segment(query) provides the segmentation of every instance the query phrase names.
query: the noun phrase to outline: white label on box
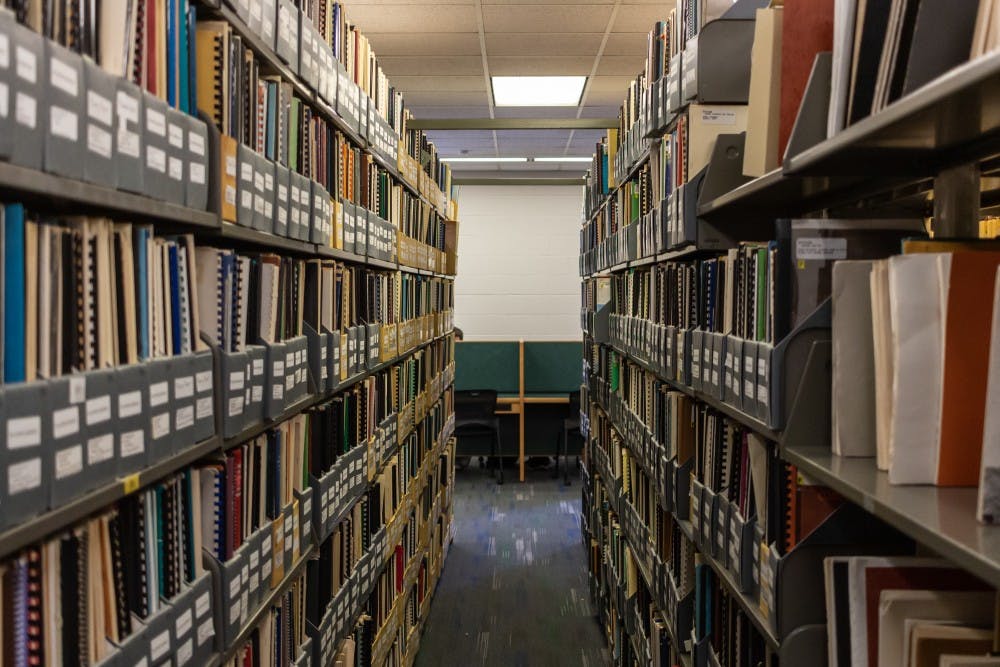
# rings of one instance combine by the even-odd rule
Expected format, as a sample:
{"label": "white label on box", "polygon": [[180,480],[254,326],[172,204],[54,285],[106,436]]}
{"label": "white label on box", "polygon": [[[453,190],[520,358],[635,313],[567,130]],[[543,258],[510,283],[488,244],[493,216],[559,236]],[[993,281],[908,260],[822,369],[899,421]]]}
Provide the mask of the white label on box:
{"label": "white label on box", "polygon": [[111,399],[110,395],[104,395],[87,400],[86,405],[86,422],[88,426],[98,424],[111,419]]}
{"label": "white label on box", "polygon": [[285,366],[290,369],[296,363],[295,352],[287,352],[285,356]]}
{"label": "white label on box", "polygon": [[737,111],[719,108],[708,107],[701,109],[701,119],[704,124],[713,125],[726,125],[731,126],[737,124]]}
{"label": "white label on box", "polygon": [[97,154],[106,159],[110,159],[112,152],[112,136],[109,132],[93,124],[88,124],[87,131],[87,146],[89,151]]}
{"label": "white label on box", "polygon": [[239,622],[242,611],[242,604],[239,600],[230,606],[229,621],[231,625]]}
{"label": "white label on box", "polygon": [[153,416],[151,422],[151,437],[155,440],[165,436],[170,433],[170,416],[169,411],[161,414]]}
{"label": "white label on box", "polygon": [[847,238],[821,238],[815,237],[813,238],[800,238],[796,240],[795,256],[796,260],[818,260],[823,261],[842,260],[847,258]]}
{"label": "white label on box", "polygon": [[10,43],[8,34],[0,34],[0,68],[7,69],[10,65]]}
{"label": "white label on box", "polygon": [[264,189],[264,177],[263,173],[259,172],[254,172],[253,179],[253,183],[256,190],[263,191]]}
{"label": "white label on box", "polygon": [[37,117],[37,103],[34,97],[27,94],[19,90],[16,95],[15,104],[15,116],[17,123],[33,129],[36,127]]}
{"label": "white label on box", "polygon": [[282,400],[284,395],[284,386],[276,382],[272,387],[272,400]]}
{"label": "white label on box", "polygon": [[242,391],[244,387],[244,371],[230,371],[229,389],[232,392]]}
{"label": "white label on box", "polygon": [[284,376],[285,363],[281,361],[273,361],[273,375],[276,379]]}
{"label": "white label on box", "polygon": [[147,131],[162,137],[166,137],[166,118],[164,112],[151,108],[146,108],[146,127]]}
{"label": "white label on box", "polygon": [[199,398],[196,402],[196,418],[199,420],[205,419],[212,416],[213,412],[213,400],[211,396]]}
{"label": "white label on box", "polygon": [[152,660],[155,661],[170,651],[170,632],[168,628],[162,632],[151,640],[150,645],[150,655]]}
{"label": "white label on box", "polygon": [[12,495],[39,487],[41,483],[41,459],[37,457],[29,460],[10,465],[8,468],[8,495]]}
{"label": "white label on box", "polygon": [[240,180],[249,183],[253,183],[254,174],[252,164],[246,162],[240,164]]}
{"label": "white label on box", "polygon": [[263,375],[264,371],[264,360],[261,358],[254,358],[252,366],[252,373],[254,377]]}
{"label": "white label on box", "polygon": [[82,375],[71,376],[69,380],[69,400],[70,404],[75,404],[82,403],[86,397],[86,376]]}
{"label": "white label on box", "polygon": [[75,142],[78,140],[78,116],[75,112],[53,105],[50,109],[50,134]]}
{"label": "white label on box", "polygon": [[205,139],[200,133],[193,131],[188,131],[188,148],[191,153],[200,157],[205,157]]}
{"label": "white label on box", "polygon": [[175,622],[175,627],[176,637],[181,638],[190,630],[193,624],[193,618],[191,609],[187,608],[183,613],[179,614]]}
{"label": "white label on box", "polygon": [[121,434],[121,457],[128,457],[142,453],[144,450],[144,432],[140,429]]}
{"label": "white label on box", "polygon": [[195,615],[198,619],[210,611],[211,596],[210,592],[206,592],[199,596],[195,602]]}
{"label": "white label on box", "polygon": [[189,405],[185,407],[178,409],[176,413],[176,427],[178,430],[192,426],[194,422],[194,407]]}
{"label": "white label on box", "polygon": [[231,155],[226,157],[226,163],[225,167],[226,175],[232,177],[236,175],[237,169],[237,162],[234,156]]}
{"label": "white label on box", "polygon": [[78,96],[78,73],[75,68],[57,58],[53,57],[50,61],[50,84],[54,87],[59,89],[73,97]]}
{"label": "white label on box", "polygon": [[113,108],[111,100],[92,90],[87,92],[87,101],[88,117],[110,127],[113,121]]}
{"label": "white label on box", "polygon": [[237,597],[240,593],[241,580],[242,574],[242,570],[230,581],[229,590],[229,596],[231,599]]}
{"label": "white label on box", "polygon": [[52,415],[53,435],[55,439],[60,439],[78,433],[80,428],[79,410],[77,406],[72,406],[65,408],[53,411]]}
{"label": "white label on box", "polygon": [[149,390],[150,402],[151,407],[155,407],[167,403],[169,391],[168,381],[161,381],[151,385]]}
{"label": "white label on box", "polygon": [[146,164],[149,168],[161,173],[166,173],[166,153],[161,148],[151,145],[146,145]]}
{"label": "white label on box", "polygon": [[236,196],[234,187],[230,185],[226,185],[224,193],[225,195],[225,200],[227,204],[231,205],[235,205]]}
{"label": "white label on box", "polygon": [[16,70],[17,76],[33,84],[37,82],[37,60],[35,54],[30,50],[22,46],[16,46]]}
{"label": "white label on box", "polygon": [[183,160],[173,156],[168,156],[168,174],[171,179],[179,181],[183,180]]}
{"label": "white label on box", "polygon": [[168,141],[171,146],[183,150],[184,146],[184,131],[181,126],[173,123],[168,123]]}
{"label": "white label on box", "polygon": [[128,130],[124,120],[123,120],[119,127],[117,138],[117,142],[118,152],[134,159],[139,158],[140,152],[140,138],[138,133]]}
{"label": "white label on box", "polygon": [[263,385],[254,385],[252,388],[252,402],[257,403],[261,402],[263,397]]}
{"label": "white label on box", "polygon": [[175,399],[182,399],[191,397],[194,393],[194,378],[190,376],[179,377],[174,379],[174,389]]}
{"label": "white label on box", "polygon": [[119,395],[118,399],[119,417],[126,418],[137,415],[141,412],[142,403],[140,389],[135,391],[127,392]]}
{"label": "white label on box", "polygon": [[198,631],[198,643],[199,647],[214,635],[214,622],[211,617],[200,625]]}
{"label": "white label on box", "polygon": [[29,416],[9,419],[7,423],[7,445],[9,449],[18,449],[40,445],[41,439],[41,419],[39,415]]}
{"label": "white label on box", "polygon": [[114,442],[113,435],[109,433],[95,437],[89,439],[87,445],[87,461],[88,465],[94,465],[109,459],[113,456],[114,450],[113,446]]}
{"label": "white label on box", "polygon": [[118,91],[116,98],[116,103],[118,115],[123,125],[128,121],[137,123],[139,119],[139,101],[138,97],[134,97],[123,91]]}
{"label": "white label on box", "polygon": [[264,559],[264,561],[261,567],[261,577],[266,584],[271,574],[272,570],[272,561],[269,557]]}
{"label": "white label on box", "polygon": [[295,384],[295,372],[285,377],[285,387],[287,391],[291,391]]}
{"label": "white label on box", "polygon": [[[253,194],[253,210],[257,213],[263,216],[265,207],[263,197],[259,194]],[[244,199],[249,199],[250,193],[244,191]]]}
{"label": "white label on box", "polygon": [[175,653],[176,657],[175,664],[178,667],[185,665],[189,662],[193,654],[193,643],[191,638],[189,638],[180,645]]}
{"label": "white label on box", "polygon": [[57,451],[55,459],[55,475],[56,479],[62,479],[69,476],[79,474],[83,469],[83,449],[82,445],[75,445],[70,447]]}
{"label": "white label on box", "polygon": [[206,371],[208,370],[196,373],[195,378],[196,391],[200,394],[212,390],[212,371]]}
{"label": "white label on box", "polygon": [[203,164],[196,162],[191,162],[189,173],[190,179],[193,183],[201,185],[205,183],[206,175],[206,171]]}

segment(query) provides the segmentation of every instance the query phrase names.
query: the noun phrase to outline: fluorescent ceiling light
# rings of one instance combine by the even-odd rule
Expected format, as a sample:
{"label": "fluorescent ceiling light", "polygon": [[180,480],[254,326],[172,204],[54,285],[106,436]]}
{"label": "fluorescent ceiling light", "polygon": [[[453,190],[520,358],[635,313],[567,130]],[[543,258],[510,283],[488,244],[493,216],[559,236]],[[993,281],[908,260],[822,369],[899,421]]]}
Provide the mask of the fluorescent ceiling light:
{"label": "fluorescent ceiling light", "polygon": [[579,103],[586,80],[586,76],[492,76],[492,83],[494,102],[495,106],[575,106]]}
{"label": "fluorescent ceiling light", "polygon": [[488,163],[497,162],[528,162],[527,158],[523,157],[442,157],[441,159],[446,162],[484,162]]}
{"label": "fluorescent ceiling light", "polygon": [[592,162],[592,157],[537,157],[533,159],[536,162],[575,162],[588,163]]}

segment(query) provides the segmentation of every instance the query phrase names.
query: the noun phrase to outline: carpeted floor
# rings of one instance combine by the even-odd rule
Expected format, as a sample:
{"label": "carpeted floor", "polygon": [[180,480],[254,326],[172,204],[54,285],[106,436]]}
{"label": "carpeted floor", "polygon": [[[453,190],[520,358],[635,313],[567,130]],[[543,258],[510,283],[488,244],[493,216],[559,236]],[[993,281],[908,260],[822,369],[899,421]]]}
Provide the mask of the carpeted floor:
{"label": "carpeted floor", "polygon": [[601,667],[610,664],[610,658],[590,601],[586,557],[580,534],[580,483],[576,477],[569,488],[550,478],[548,471],[527,471],[525,484],[518,483],[515,469],[507,469],[507,484],[499,486],[473,464],[468,470],[458,472],[455,493],[455,536],[432,606],[416,662],[417,667],[494,665],[513,667],[572,665]]}

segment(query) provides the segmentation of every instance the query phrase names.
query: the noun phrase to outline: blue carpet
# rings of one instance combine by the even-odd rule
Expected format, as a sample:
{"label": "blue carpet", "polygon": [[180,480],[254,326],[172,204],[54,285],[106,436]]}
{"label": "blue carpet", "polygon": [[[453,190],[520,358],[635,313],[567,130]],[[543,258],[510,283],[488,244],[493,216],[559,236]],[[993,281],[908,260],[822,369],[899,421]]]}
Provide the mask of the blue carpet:
{"label": "blue carpet", "polygon": [[580,481],[574,477],[572,487],[550,478],[548,471],[528,471],[525,483],[516,482],[516,470],[507,469],[507,484],[498,486],[475,465],[458,473],[455,491],[455,535],[432,606],[416,662],[417,667],[496,665],[519,667],[557,665],[609,666],[610,658],[590,601],[586,557],[580,531]]}

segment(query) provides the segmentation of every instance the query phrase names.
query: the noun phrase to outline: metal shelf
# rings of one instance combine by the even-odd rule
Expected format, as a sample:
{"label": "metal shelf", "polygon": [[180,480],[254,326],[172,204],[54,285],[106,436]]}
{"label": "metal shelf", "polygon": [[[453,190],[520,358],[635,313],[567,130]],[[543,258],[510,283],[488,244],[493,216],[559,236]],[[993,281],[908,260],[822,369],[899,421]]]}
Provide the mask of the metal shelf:
{"label": "metal shelf", "polygon": [[424,197],[416,187],[401,177],[396,165],[392,164],[376,151],[370,150],[371,144],[353,128],[324,100],[278,57],[274,50],[249,29],[246,25],[225,3],[211,7],[212,11],[230,23],[243,40],[266,65],[270,69],[292,84],[297,94],[319,111],[356,145],[364,150],[397,181],[414,195],[433,208],[431,202]]}
{"label": "metal shelf", "polygon": [[182,469],[192,462],[220,449],[222,440],[217,436],[213,436],[183,451],[140,472],[118,479],[57,508],[52,509],[7,530],[0,534],[0,558],[5,558],[34,543],[38,542],[59,531],[75,524],[90,516],[103,510],[136,490],[154,483]]}
{"label": "metal shelf", "polygon": [[884,520],[924,545],[994,586],[1000,586],[1000,529],[979,523],[976,518],[977,489],[906,485],[890,485],[887,473],[877,470],[874,458],[846,458],[833,455],[826,447],[808,447],[783,447],[781,453],[783,458],[796,466],[804,474],[830,487],[865,510]]}
{"label": "metal shelf", "polygon": [[776,442],[780,441],[780,434],[756,418],[752,417],[714,397],[701,392],[670,378],[664,377],[646,361],[629,354],[618,348],[608,343],[601,343],[621,356],[639,365],[647,371],[652,373],[660,380],[669,384],[672,388],[682,392],[695,399],[708,405],[769,440]]}
{"label": "metal shelf", "polygon": [[[778,651],[781,644],[771,628],[766,617],[762,613],[756,600],[741,591],[730,572],[721,566],[714,557],[697,548],[703,559],[711,568],[727,590],[731,597],[736,600],[772,649]],[[689,521],[678,518],[674,515],[686,539],[693,542],[693,526]]]}
{"label": "metal shelf", "polygon": [[225,239],[244,243],[269,249],[274,249],[306,255],[318,255],[317,246],[308,242],[275,235],[228,222],[223,222],[219,231],[219,236]]}
{"label": "metal shelf", "polygon": [[317,245],[316,252],[319,256],[344,261],[362,264],[368,262],[365,256],[355,254],[355,253],[327,246]]}
{"label": "metal shelf", "polygon": [[394,262],[390,262],[374,258],[368,257],[365,262],[370,266],[386,269],[394,270],[398,270],[399,266]]}
{"label": "metal shelf", "polygon": [[77,214],[81,213],[81,206],[89,211],[121,213],[136,221],[168,222],[215,229],[220,225],[219,218],[214,213],[193,209],[152,198],[78,180],[66,178],[0,161],[0,192],[25,200],[44,203],[48,207],[62,208]]}
{"label": "metal shelf", "polygon": [[1000,153],[1000,53],[993,53],[958,67],[881,111],[851,126],[834,136],[785,160],[785,173],[817,176],[850,175],[857,177],[882,179],[888,174],[930,177],[946,167],[982,160]]}
{"label": "metal shelf", "polygon": [[273,589],[266,599],[260,605],[258,610],[251,615],[232,644],[208,664],[213,667],[224,664],[232,658],[238,648],[248,641],[252,634],[276,601],[281,597],[302,574],[307,561],[314,557],[318,556],[318,549],[313,545],[306,553],[301,555],[298,561],[277,587]]}

